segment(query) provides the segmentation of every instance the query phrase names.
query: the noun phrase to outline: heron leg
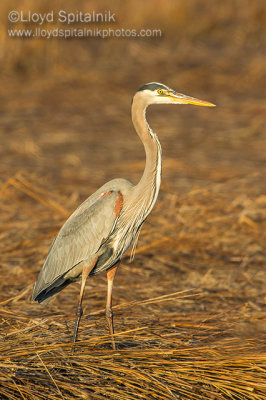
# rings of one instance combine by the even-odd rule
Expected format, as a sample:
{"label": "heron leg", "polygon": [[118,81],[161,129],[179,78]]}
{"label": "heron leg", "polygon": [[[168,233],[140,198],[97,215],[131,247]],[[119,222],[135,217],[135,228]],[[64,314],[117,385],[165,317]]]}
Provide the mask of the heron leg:
{"label": "heron leg", "polygon": [[110,334],[111,335],[112,345],[113,350],[116,350],[116,346],[114,338],[113,316],[112,305],[112,295],[113,283],[114,279],[118,266],[118,265],[107,271],[107,285],[108,283],[107,290],[106,313],[106,319]]}
{"label": "heron leg", "polygon": [[75,348],[75,343],[77,339],[78,330],[79,326],[80,320],[83,314],[82,303],[85,287],[86,281],[89,274],[91,272],[95,265],[97,261],[97,256],[89,266],[84,266],[82,270],[82,277],[80,293],[76,311],[76,317],[74,330],[73,339],[73,352]]}

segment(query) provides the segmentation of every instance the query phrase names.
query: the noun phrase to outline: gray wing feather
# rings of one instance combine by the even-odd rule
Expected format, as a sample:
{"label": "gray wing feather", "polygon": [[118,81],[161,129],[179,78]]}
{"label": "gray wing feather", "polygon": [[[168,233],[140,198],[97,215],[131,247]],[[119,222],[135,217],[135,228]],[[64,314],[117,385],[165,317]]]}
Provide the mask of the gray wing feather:
{"label": "gray wing feather", "polygon": [[47,258],[38,278],[34,288],[33,298],[36,298],[41,291],[47,288],[61,276],[65,274],[78,264],[84,260],[93,259],[99,248],[102,242],[106,240],[112,231],[116,221],[115,208],[115,203],[118,198],[118,191],[113,191],[105,196],[94,195],[87,199],[69,218],[62,227],[49,251]]}

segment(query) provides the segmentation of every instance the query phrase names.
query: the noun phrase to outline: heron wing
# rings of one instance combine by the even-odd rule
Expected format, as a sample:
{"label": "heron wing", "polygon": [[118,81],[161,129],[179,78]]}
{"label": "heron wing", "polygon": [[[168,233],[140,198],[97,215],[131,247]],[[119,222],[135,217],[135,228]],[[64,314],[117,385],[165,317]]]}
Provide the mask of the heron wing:
{"label": "heron wing", "polygon": [[120,191],[109,191],[101,195],[92,203],[90,198],[81,205],[69,218],[62,227],[50,249],[46,260],[35,285],[32,299],[36,299],[39,293],[48,288],[54,286],[52,284],[84,260],[93,260],[102,243],[109,237],[115,226],[118,217],[116,206],[118,200],[121,195]]}

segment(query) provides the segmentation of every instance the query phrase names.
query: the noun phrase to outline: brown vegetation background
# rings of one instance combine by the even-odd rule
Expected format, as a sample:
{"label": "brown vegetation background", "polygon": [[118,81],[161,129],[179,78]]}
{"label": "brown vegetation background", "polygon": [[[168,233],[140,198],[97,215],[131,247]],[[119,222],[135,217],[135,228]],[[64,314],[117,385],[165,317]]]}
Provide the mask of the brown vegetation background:
{"label": "brown vegetation background", "polygon": [[[0,93],[0,250],[1,254],[0,281],[1,294],[0,303],[0,399],[163,399],[264,400],[266,391],[265,374],[265,186],[265,125],[266,9],[264,0],[247,1],[163,0],[99,2],[93,1],[51,2],[26,0],[1,2],[0,53],[1,88]],[[78,344],[75,354],[71,354],[71,338],[79,284],[74,284],[64,290],[48,305],[31,304],[32,287],[56,233],[67,217],[81,202],[105,182],[115,177],[123,177],[137,183],[144,166],[144,151],[133,129],[130,116],[131,98],[140,86],[151,81],[162,82],[181,92],[213,102],[218,106],[214,109],[186,106],[152,106],[146,115],[154,131],[159,135],[163,149],[163,181],[157,205],[143,228],[133,263],[125,256],[115,281],[114,304],[118,351],[111,350],[104,319],[106,276],[98,276],[88,281]],[[21,39],[8,37],[7,29],[30,27],[34,24],[12,24],[7,21],[8,12],[14,9],[41,13],[63,9],[69,12],[112,10],[118,21],[109,28],[162,29],[162,38]]]}

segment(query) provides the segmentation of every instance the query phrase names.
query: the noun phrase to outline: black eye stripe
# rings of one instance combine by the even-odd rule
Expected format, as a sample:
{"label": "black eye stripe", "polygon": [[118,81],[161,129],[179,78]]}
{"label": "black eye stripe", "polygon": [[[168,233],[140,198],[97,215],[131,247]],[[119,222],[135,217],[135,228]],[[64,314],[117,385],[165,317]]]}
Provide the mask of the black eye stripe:
{"label": "black eye stripe", "polygon": [[162,89],[164,90],[168,90],[170,89],[166,86],[162,84],[154,82],[146,84],[145,85],[138,89],[138,91],[146,90],[150,90],[153,91]]}

